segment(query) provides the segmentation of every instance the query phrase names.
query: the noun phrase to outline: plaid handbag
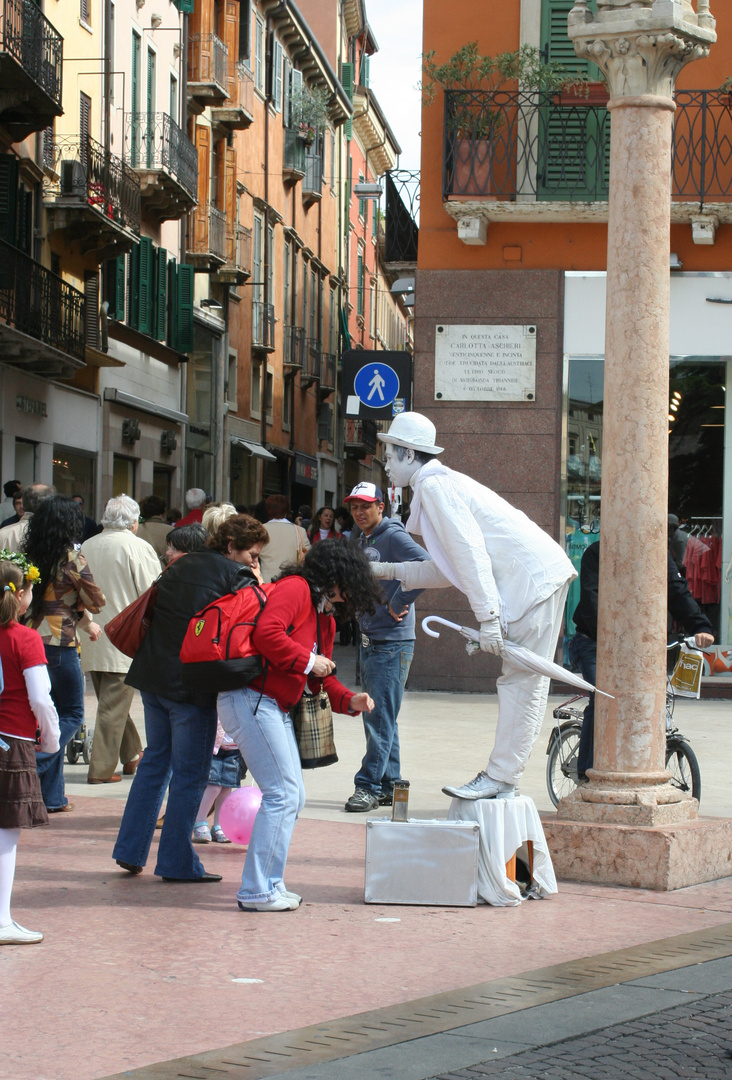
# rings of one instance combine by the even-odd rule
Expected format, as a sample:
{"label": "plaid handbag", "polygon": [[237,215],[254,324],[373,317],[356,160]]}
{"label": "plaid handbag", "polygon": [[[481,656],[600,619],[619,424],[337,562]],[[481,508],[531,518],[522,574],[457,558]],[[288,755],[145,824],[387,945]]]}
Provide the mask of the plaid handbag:
{"label": "plaid handbag", "polygon": [[334,739],[333,719],[330,701],[321,681],[321,690],[315,695],[304,694],[291,712],[301,763],[302,769],[313,769],[330,765],[338,761]]}

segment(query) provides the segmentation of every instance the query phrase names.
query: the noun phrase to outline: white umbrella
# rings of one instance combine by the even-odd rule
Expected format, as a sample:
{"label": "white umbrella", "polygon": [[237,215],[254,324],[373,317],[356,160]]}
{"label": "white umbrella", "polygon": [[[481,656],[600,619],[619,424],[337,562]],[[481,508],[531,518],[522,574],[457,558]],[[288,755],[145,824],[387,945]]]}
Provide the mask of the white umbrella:
{"label": "white umbrella", "polygon": [[[505,653],[512,662],[525,669],[560,681],[587,692],[595,692],[607,697],[614,697],[598,689],[574,673],[551,661],[537,655],[530,650],[504,639],[503,644]],[[440,636],[438,631],[430,628],[430,623],[437,622],[457,631],[469,641],[477,643],[479,639],[479,631],[454,623],[437,616],[427,616],[422,621],[422,628],[427,635],[436,638]]]}

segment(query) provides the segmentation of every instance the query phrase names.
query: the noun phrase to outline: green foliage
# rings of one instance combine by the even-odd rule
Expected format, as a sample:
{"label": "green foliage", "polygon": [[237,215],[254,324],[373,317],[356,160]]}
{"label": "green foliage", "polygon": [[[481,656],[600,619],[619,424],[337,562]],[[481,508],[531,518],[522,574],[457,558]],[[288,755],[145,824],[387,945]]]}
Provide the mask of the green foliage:
{"label": "green foliage", "polygon": [[331,95],[327,91],[320,88],[311,88],[304,86],[292,90],[290,98],[290,105],[295,125],[322,131],[325,127],[328,119],[328,107]]}
{"label": "green foliage", "polygon": [[477,42],[471,42],[458,49],[445,63],[437,64],[434,50],[423,55],[423,78],[421,86],[424,103],[429,105],[435,101],[437,89],[491,92],[515,88],[527,91],[554,92],[566,90],[580,91],[587,86],[587,78],[569,70],[559,62],[545,62],[537,48],[524,44],[516,51],[502,53],[494,57],[480,55]]}

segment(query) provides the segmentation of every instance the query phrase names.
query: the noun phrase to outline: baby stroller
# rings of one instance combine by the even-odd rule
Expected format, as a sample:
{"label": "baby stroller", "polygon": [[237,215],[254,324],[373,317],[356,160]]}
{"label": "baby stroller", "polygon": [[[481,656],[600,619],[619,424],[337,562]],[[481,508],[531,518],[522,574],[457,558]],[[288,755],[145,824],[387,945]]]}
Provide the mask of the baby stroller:
{"label": "baby stroller", "polygon": [[89,732],[86,723],[82,723],[66,747],[66,757],[69,764],[73,765],[77,763],[80,756],[83,756],[84,763],[88,765],[91,757],[93,738],[93,731]]}

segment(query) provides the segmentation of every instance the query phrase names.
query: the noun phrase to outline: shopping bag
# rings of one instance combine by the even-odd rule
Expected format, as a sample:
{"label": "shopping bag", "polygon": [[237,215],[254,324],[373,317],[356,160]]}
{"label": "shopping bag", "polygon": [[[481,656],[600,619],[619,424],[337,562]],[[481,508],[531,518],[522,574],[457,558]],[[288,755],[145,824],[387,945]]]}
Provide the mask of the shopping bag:
{"label": "shopping bag", "polygon": [[676,695],[684,697],[699,698],[703,668],[703,655],[701,651],[689,649],[686,645],[682,645],[679,657],[671,677],[670,681]]}
{"label": "shopping bag", "polygon": [[329,698],[321,683],[320,691],[314,695],[304,694],[291,712],[302,768],[311,769],[328,766],[338,761],[335,745],[332,712]]}

